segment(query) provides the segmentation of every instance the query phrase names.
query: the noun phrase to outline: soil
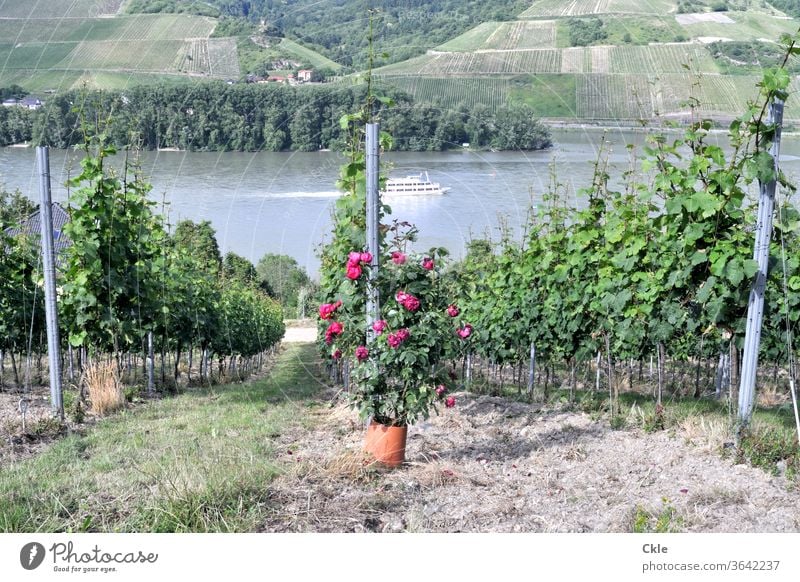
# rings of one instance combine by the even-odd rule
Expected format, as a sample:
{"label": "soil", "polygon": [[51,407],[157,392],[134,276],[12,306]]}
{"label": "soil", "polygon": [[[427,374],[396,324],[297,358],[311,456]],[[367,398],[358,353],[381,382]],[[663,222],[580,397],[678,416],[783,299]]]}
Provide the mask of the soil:
{"label": "soil", "polygon": [[[53,419],[50,406],[49,391],[45,388],[38,387],[27,393],[13,392],[0,392],[0,468],[7,464],[38,454],[54,440],[62,436],[68,431],[75,428],[70,421],[65,426]],[[22,409],[25,409],[25,426],[23,431],[23,418]]]}
{"label": "soil", "polygon": [[284,448],[284,460],[296,465],[271,485],[272,508],[262,531],[279,532],[616,532],[651,531],[710,532],[800,532],[800,493],[783,476],[774,476],[722,456],[724,429],[699,421],[687,423],[673,431],[612,430],[606,421],[592,419],[588,414],[557,409],[543,410],[536,406],[495,397],[457,393],[458,405],[409,430],[406,465],[391,471],[370,464],[361,451],[365,427],[350,409],[336,403],[320,412],[314,433],[284,434],[276,445]]}

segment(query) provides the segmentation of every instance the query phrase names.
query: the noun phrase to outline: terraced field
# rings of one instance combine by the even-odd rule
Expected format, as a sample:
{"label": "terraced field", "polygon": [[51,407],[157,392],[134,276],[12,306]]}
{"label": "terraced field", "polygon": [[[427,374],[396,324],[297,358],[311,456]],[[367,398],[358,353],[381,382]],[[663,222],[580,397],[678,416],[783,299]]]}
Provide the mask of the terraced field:
{"label": "terraced field", "polygon": [[74,39],[75,33],[84,23],[85,19],[53,19],[49,18],[33,19],[19,19],[1,18],[0,23],[0,39],[5,42],[14,44],[32,42],[38,43],[45,42],[61,42]]}
{"label": "terraced field", "polygon": [[66,19],[48,18],[26,19],[4,18],[0,19],[0,38],[14,43],[41,42],[62,42],[129,40],[175,40],[189,38],[208,38],[216,26],[216,21],[210,18],[182,15],[159,15],[145,15],[123,16],[112,18],[74,18]]}
{"label": "terraced field", "polygon": [[77,43],[29,43],[24,45],[0,44],[0,72],[17,69],[40,70],[53,68],[77,47]]}
{"label": "terraced field", "polygon": [[74,87],[80,87],[79,79],[83,76],[81,71],[54,71],[44,75],[39,71],[26,69],[6,69],[0,71],[0,86],[9,86],[14,84],[26,87],[29,91],[40,94],[47,92],[54,91],[58,92],[68,90]]}
{"label": "terraced field", "polygon": [[236,79],[240,76],[240,72],[236,41],[235,39],[225,38],[214,38],[207,41],[209,62],[209,73],[211,76],[231,79]]}
{"label": "terraced field", "polygon": [[476,50],[485,46],[489,40],[503,23],[492,21],[482,23],[459,36],[436,48],[442,51],[450,51],[463,52]]}
{"label": "terraced field", "polygon": [[652,112],[650,100],[650,90],[645,77],[635,76],[609,75],[593,74],[579,76],[576,92],[576,117],[589,120],[603,119],[630,120],[650,117]]}
{"label": "terraced field", "polygon": [[4,17],[29,19],[36,18],[82,18],[116,14],[125,0],[72,0],[68,1],[62,0],[3,0],[0,6]]}
{"label": "terraced field", "polygon": [[58,69],[74,69],[95,71],[108,70],[177,73],[176,62],[180,53],[191,53],[191,43],[179,40],[149,41],[89,41],[80,43],[63,59],[51,67]]}
{"label": "terraced field", "polygon": [[305,47],[289,39],[285,38],[279,44],[280,50],[287,54],[296,58],[302,62],[307,63],[314,68],[326,68],[336,71],[340,69],[341,65],[312,50]]}
{"label": "terraced field", "polygon": [[483,23],[477,27],[439,47],[438,50],[447,51],[464,52],[480,50],[520,50],[546,48],[554,48],[556,44],[556,22],[552,21],[517,21],[498,23]]}
{"label": "terraced field", "polygon": [[561,73],[561,51],[554,49],[537,49],[538,50],[470,53],[434,53],[378,69],[376,74],[396,75],[449,76],[502,75],[512,75],[526,73]]}
{"label": "terraced field", "polygon": [[[594,74],[578,76],[576,117],[591,120],[631,120],[657,118],[671,118],[688,119],[694,106],[698,114],[720,118],[732,117],[736,113],[744,110],[747,100],[756,96],[758,77],[706,75],[698,76],[683,74],[653,76],[639,75],[604,75]],[[800,112],[796,106],[787,109],[787,119],[796,119]]]}
{"label": "terraced field", "polygon": [[681,25],[687,36],[694,38],[725,38],[735,40],[745,40],[766,39],[770,41],[776,41],[782,33],[794,34],[797,30],[798,26],[795,20],[771,16],[767,14],[747,11],[749,12],[730,12],[724,13],[733,23],[705,21]]}
{"label": "terraced field", "polygon": [[384,85],[398,88],[412,95],[414,99],[426,103],[433,103],[449,109],[454,109],[464,103],[471,108],[478,103],[482,103],[493,109],[507,104],[510,82],[509,78],[437,78],[410,76],[387,77],[379,76],[378,81]]}
{"label": "terraced field", "polygon": [[146,15],[123,16],[115,18],[106,18],[90,19],[83,21],[68,40],[94,41],[117,40],[129,41],[140,40],[180,40],[190,38],[208,38],[216,26],[216,21],[210,18],[173,14],[163,15]]}
{"label": "terraced field", "polygon": [[209,48],[207,39],[196,39],[198,40],[189,41],[188,46],[186,51],[179,54],[176,61],[175,66],[178,72],[185,73],[192,75],[199,75],[208,74],[210,69],[209,62]]}
{"label": "terraced field", "polygon": [[526,18],[578,16],[596,14],[662,14],[676,11],[676,3],[669,0],[536,0],[531,7],[522,13],[519,17]]}
{"label": "terraced field", "polygon": [[[614,73],[637,74],[656,72],[667,74],[674,73],[682,73],[688,71],[718,73],[718,69],[709,51],[695,44],[670,44],[641,47],[637,46],[621,46],[610,49],[610,59],[607,72]],[[593,67],[593,72],[604,72],[597,70]]]}
{"label": "terraced field", "polygon": [[90,89],[119,90],[136,85],[145,85],[165,83],[184,84],[196,82],[193,78],[182,75],[173,75],[138,73],[105,72],[87,71],[77,77],[71,86],[65,87],[76,89],[84,86]]}

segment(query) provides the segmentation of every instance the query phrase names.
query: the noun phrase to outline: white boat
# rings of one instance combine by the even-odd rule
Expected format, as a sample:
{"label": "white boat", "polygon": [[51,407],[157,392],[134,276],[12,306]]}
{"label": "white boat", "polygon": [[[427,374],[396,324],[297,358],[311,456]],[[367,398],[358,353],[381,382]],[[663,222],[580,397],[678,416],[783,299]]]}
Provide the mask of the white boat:
{"label": "white boat", "polygon": [[384,189],[381,194],[389,196],[424,195],[440,195],[452,189],[448,187],[443,187],[437,182],[431,182],[427,171],[416,175],[411,175],[404,178],[388,178]]}

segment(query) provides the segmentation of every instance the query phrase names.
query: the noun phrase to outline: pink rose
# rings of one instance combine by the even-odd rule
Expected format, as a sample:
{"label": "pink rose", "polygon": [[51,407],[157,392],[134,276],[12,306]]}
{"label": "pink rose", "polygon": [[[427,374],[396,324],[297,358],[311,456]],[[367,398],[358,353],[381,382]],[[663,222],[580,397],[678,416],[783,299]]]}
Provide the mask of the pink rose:
{"label": "pink rose", "polygon": [[395,298],[398,303],[403,304],[406,299],[408,296],[408,294],[401,290],[400,290],[396,292]]}
{"label": "pink rose", "polygon": [[391,347],[396,349],[405,341],[409,338],[410,334],[409,330],[405,328],[399,330],[395,333],[390,333],[387,338],[387,341],[390,346]]}
{"label": "pink rose", "polygon": [[458,330],[457,331],[457,335],[458,334],[460,338],[465,339],[469,337],[472,333],[473,329],[471,325],[467,324],[462,328]]}
{"label": "pink rose", "polygon": [[393,262],[397,265],[402,265],[406,263],[407,258],[405,254],[399,251],[391,252],[391,258]]}
{"label": "pink rose", "polygon": [[387,322],[384,320],[377,320],[372,324],[372,328],[377,334],[381,334],[388,326]]}
{"label": "pink rose", "polygon": [[434,261],[433,259],[429,257],[425,257],[422,262],[422,267],[427,270],[429,270],[429,271],[434,269]]}
{"label": "pink rose", "polygon": [[319,310],[319,314],[321,319],[326,320],[331,318],[335,313],[340,306],[341,308],[342,302],[338,301],[332,304],[324,304],[320,305]]}
{"label": "pink rose", "polygon": [[441,384],[436,387],[435,391],[438,396],[442,396],[446,391],[447,390],[445,385]]}
{"label": "pink rose", "polygon": [[360,261],[365,264],[369,264],[372,262],[373,258],[372,254],[369,252],[363,252],[361,253],[360,254]]}
{"label": "pink rose", "polygon": [[325,336],[325,340],[327,344],[331,344],[333,340],[334,336],[340,335],[343,331],[343,325],[339,322],[332,322],[326,331]]}
{"label": "pink rose", "polygon": [[352,280],[357,280],[362,274],[362,270],[361,266],[357,264],[353,265],[348,264],[346,273],[346,277]]}
{"label": "pink rose", "polygon": [[403,307],[404,307],[409,311],[413,312],[420,308],[420,301],[415,296],[411,295],[407,295],[405,299],[402,303]]}
{"label": "pink rose", "polygon": [[364,346],[360,346],[356,348],[355,353],[357,360],[361,361],[366,360],[369,356],[369,350]]}
{"label": "pink rose", "polygon": [[452,304],[447,307],[447,314],[451,317],[456,317],[460,314],[460,310],[459,309],[455,304]]}
{"label": "pink rose", "polygon": [[349,252],[347,266],[349,267],[354,266],[358,266],[361,261],[361,252]]}
{"label": "pink rose", "polygon": [[445,405],[447,408],[451,408],[455,406],[456,402],[456,401],[455,397],[451,396],[449,396],[445,401]]}

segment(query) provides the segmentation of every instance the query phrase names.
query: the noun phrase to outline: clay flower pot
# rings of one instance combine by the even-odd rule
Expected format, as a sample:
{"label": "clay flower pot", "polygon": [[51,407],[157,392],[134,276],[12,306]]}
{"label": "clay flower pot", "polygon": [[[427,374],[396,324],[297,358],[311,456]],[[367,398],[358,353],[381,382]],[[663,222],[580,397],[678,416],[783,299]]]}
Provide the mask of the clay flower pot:
{"label": "clay flower pot", "polygon": [[407,435],[407,426],[388,426],[372,421],[367,430],[365,441],[365,451],[369,453],[379,462],[389,467],[394,468],[399,466],[405,461],[405,451]]}

